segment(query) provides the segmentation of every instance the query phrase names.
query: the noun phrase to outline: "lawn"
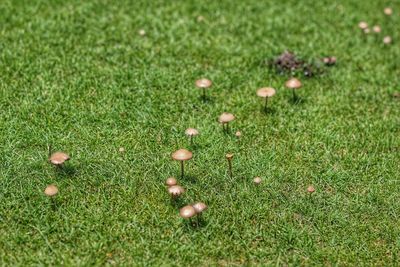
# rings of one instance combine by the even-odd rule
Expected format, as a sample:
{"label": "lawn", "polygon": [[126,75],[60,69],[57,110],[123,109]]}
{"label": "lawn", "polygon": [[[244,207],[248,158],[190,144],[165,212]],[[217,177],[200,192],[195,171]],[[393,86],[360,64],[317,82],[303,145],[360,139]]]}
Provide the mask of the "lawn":
{"label": "lawn", "polygon": [[[396,266],[400,260],[400,99],[392,96],[399,91],[400,75],[400,6],[398,2],[354,0],[209,1],[39,1],[5,0],[0,3],[0,140],[2,149],[0,163],[0,266],[104,266],[199,266],[280,265]],[[291,102],[292,92],[283,86],[291,74],[279,74],[265,62],[288,50],[307,60],[335,55],[337,64],[310,78],[297,74],[304,86],[297,92],[301,101]],[[199,227],[179,217],[179,207],[201,200],[209,206]],[[187,191],[178,201],[172,203],[164,184],[168,176],[175,176]],[[48,163],[48,146],[70,154],[71,159],[60,171]],[[180,178],[180,164],[171,159],[171,153],[180,148],[187,148],[193,152],[193,159],[187,162],[184,178]],[[262,112],[263,102],[256,94],[257,88],[273,86],[277,93],[269,103],[269,113]],[[194,83],[201,76],[214,81],[206,102]],[[230,125],[231,133],[224,133],[217,119],[222,112],[232,112],[237,118]],[[357,26],[360,21],[382,26],[382,33],[364,35]],[[50,183],[60,188],[53,205],[43,192]],[[192,146],[184,132],[190,126],[200,131]],[[233,176],[228,175],[226,153],[233,153]],[[392,45],[384,45],[381,41],[386,34],[393,37]],[[391,17],[382,13],[387,5],[395,11]],[[263,178],[260,186],[252,183],[255,176]],[[238,129],[243,133],[239,143],[234,134]],[[312,195],[306,191],[310,184],[317,190]]]}

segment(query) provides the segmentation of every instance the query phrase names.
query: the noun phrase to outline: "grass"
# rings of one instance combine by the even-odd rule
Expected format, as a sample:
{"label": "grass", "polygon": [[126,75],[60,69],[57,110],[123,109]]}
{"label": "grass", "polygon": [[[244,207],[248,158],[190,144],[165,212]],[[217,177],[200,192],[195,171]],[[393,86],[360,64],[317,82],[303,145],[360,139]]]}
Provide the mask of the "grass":
{"label": "grass", "polygon": [[[178,265],[183,266],[285,265],[396,266],[399,261],[400,239],[399,217],[400,129],[400,102],[390,96],[399,89],[399,5],[384,1],[347,0],[339,4],[334,1],[196,1],[5,1],[0,2],[0,139],[2,150],[0,159],[0,263],[5,266],[54,265]],[[279,75],[264,65],[263,61],[274,57],[288,49],[308,59],[335,54],[339,63],[321,76],[308,79],[301,77],[304,87],[297,93],[303,100],[299,105],[291,102],[291,92],[283,87],[287,76]],[[170,153],[183,146],[192,150],[195,157],[186,164],[186,178],[179,181],[187,190],[181,204],[204,200],[209,206],[202,227],[192,228],[178,217],[179,207],[171,204],[163,183],[168,176],[179,176],[179,164],[170,160]],[[393,37],[394,45],[386,46],[372,36],[366,38],[358,31],[357,24],[362,20],[383,26],[382,39],[387,33]],[[47,146],[70,153],[72,158],[64,171],[58,172],[47,163]],[[224,134],[216,119],[223,111],[232,112],[238,118],[229,126],[244,133],[239,146],[234,135]],[[267,115],[262,113],[263,103],[254,93],[262,86],[273,86],[278,90],[269,105],[273,110]],[[210,102],[200,101],[201,91],[194,88],[194,80],[204,76],[214,81]],[[60,189],[54,211],[42,190],[53,182]],[[183,133],[187,127],[196,127],[200,132],[193,148]],[[228,175],[225,155],[234,152],[232,180]],[[383,14],[383,7],[392,5],[395,14],[389,18]],[[258,188],[251,182],[255,176],[262,176],[263,182]],[[310,197],[305,190],[311,183],[317,191]],[[144,38],[138,34],[140,28],[147,32]],[[206,19],[202,22],[195,20],[200,14]]]}

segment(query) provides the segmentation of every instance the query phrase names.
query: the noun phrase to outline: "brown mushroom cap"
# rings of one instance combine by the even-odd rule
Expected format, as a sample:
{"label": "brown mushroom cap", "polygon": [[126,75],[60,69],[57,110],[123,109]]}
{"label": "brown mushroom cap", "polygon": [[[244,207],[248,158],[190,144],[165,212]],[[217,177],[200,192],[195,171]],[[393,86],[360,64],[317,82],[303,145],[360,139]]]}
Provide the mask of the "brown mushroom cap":
{"label": "brown mushroom cap", "polygon": [[66,153],[62,152],[56,152],[52,154],[49,159],[50,162],[55,165],[62,165],[64,162],[69,160],[71,158]]}
{"label": "brown mushroom cap", "polygon": [[388,7],[387,6],[384,10],[384,14],[388,15],[388,16],[392,15],[393,11],[392,8]]}
{"label": "brown mushroom cap", "polygon": [[187,130],[186,128],[185,134],[189,136],[195,136],[199,134],[199,131],[197,129],[193,128],[188,128]]}
{"label": "brown mushroom cap", "polygon": [[381,27],[377,25],[376,24],[373,28],[373,31],[376,33],[380,33],[381,31]]}
{"label": "brown mushroom cap", "polygon": [[258,185],[259,184],[263,181],[262,180],[260,177],[255,177],[253,180],[254,184]]}
{"label": "brown mushroom cap", "polygon": [[227,155],[226,153],[226,158],[227,160],[231,160],[232,159],[234,155],[232,153],[228,153]]}
{"label": "brown mushroom cap", "polygon": [[263,87],[265,88],[261,88],[257,90],[257,96],[264,98],[268,98],[274,96],[276,92],[276,90],[274,88],[270,87]]}
{"label": "brown mushroom cap", "polygon": [[367,27],[368,29],[368,24],[366,22],[362,21],[358,24],[358,25],[360,29],[365,30]]}
{"label": "brown mushroom cap", "polygon": [[180,149],[176,151],[171,155],[174,160],[183,161],[189,160],[191,159],[193,155],[192,152],[189,151],[185,149]]}
{"label": "brown mushroom cap", "polygon": [[193,206],[189,205],[185,206],[180,209],[180,216],[183,218],[187,219],[192,217],[196,215],[196,211]]}
{"label": "brown mushroom cap", "polygon": [[57,186],[56,186],[52,184],[50,185],[48,185],[44,191],[45,194],[50,197],[54,196],[58,193],[58,189]]}
{"label": "brown mushroom cap", "polygon": [[177,181],[175,177],[169,177],[168,179],[167,177],[165,184],[170,187],[170,186],[174,186],[177,185]]}
{"label": "brown mushroom cap", "polygon": [[308,185],[307,191],[310,193],[314,193],[315,192],[315,188],[311,185],[309,187]]}
{"label": "brown mushroom cap", "polygon": [[227,123],[232,121],[236,118],[235,117],[234,115],[230,113],[225,112],[223,113],[219,116],[219,122],[222,123]]}
{"label": "brown mushroom cap", "polygon": [[211,87],[212,85],[212,81],[210,80],[205,78],[201,78],[201,79],[196,80],[195,84],[196,86],[197,87],[201,89],[206,89]]}
{"label": "brown mushroom cap", "polygon": [[235,134],[235,136],[239,138],[240,137],[242,136],[242,133],[239,131],[238,130]]}
{"label": "brown mushroom cap", "polygon": [[285,84],[286,87],[290,89],[297,89],[301,88],[302,84],[297,78],[292,78],[288,80]]}
{"label": "brown mushroom cap", "polygon": [[192,205],[195,210],[197,214],[199,214],[206,210],[208,209],[206,208],[208,208],[206,204],[202,202],[198,202]]}
{"label": "brown mushroom cap", "polygon": [[168,188],[168,192],[171,196],[176,197],[180,196],[181,195],[185,192],[185,190],[182,186],[178,185],[173,185]]}
{"label": "brown mushroom cap", "polygon": [[392,38],[389,36],[385,36],[383,39],[383,43],[386,44],[390,44],[392,42]]}

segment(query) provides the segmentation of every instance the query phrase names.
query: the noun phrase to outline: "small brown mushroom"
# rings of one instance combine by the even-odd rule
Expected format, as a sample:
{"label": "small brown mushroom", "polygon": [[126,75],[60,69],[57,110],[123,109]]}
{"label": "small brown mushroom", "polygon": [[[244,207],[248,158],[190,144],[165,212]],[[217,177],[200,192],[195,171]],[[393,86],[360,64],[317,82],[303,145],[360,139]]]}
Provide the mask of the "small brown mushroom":
{"label": "small brown mushroom", "polygon": [[393,12],[392,8],[388,7],[384,8],[384,14],[389,16],[393,14]]}
{"label": "small brown mushroom", "polygon": [[261,184],[262,180],[260,177],[255,177],[253,180],[254,184],[258,185]]}
{"label": "small brown mushroom", "polygon": [[63,165],[65,161],[67,161],[71,158],[66,153],[62,152],[56,152],[52,154],[49,159],[50,163],[56,166],[60,166],[59,167]]}
{"label": "small brown mushroom", "polygon": [[308,185],[307,192],[311,194],[315,192],[315,188],[311,185],[309,187]]}
{"label": "small brown mushroom", "polygon": [[52,184],[50,185],[49,185],[45,188],[44,192],[46,196],[52,197],[56,195],[58,193],[58,189],[56,185]]}
{"label": "small brown mushroom", "polygon": [[364,30],[368,28],[368,24],[366,22],[362,21],[358,24],[358,27],[362,30]]}
{"label": "small brown mushroom", "polygon": [[175,177],[169,177],[168,179],[167,177],[165,184],[169,187],[177,185],[177,181]]}
{"label": "small brown mushroom", "polygon": [[229,131],[229,123],[235,119],[235,117],[234,115],[230,113],[224,112],[219,117],[219,121],[222,125],[223,126],[223,130],[227,132]]}
{"label": "small brown mushroom", "polygon": [[392,40],[393,39],[389,36],[385,36],[383,39],[383,43],[386,45],[387,45],[391,44]]}
{"label": "small brown mushroom", "polygon": [[287,81],[286,80],[285,86],[290,89],[292,90],[293,94],[293,100],[294,102],[297,98],[295,91],[296,90],[300,89],[302,86],[302,85],[301,81],[296,78],[292,78]]}
{"label": "small brown mushroom", "polygon": [[193,137],[198,135],[199,133],[199,131],[197,129],[193,128],[189,128],[187,129],[186,129],[185,133],[190,139],[190,143],[192,146],[193,142]]}
{"label": "small brown mushroom", "polygon": [[192,205],[195,210],[197,214],[200,214],[208,208],[206,204],[202,202],[198,202]]}
{"label": "small brown mushroom", "polygon": [[180,216],[185,219],[190,219],[194,216],[196,215],[196,211],[194,207],[190,205],[189,205],[182,207],[180,210]]}
{"label": "small brown mushroom", "polygon": [[174,185],[169,187],[168,186],[168,190],[167,188],[169,194],[170,194],[173,199],[177,198],[182,195],[185,191],[185,190],[182,186],[178,185]]}
{"label": "small brown mushroom", "polygon": [[270,87],[265,87],[257,90],[257,96],[258,96],[265,99],[264,110],[266,113],[268,106],[267,108],[268,100],[269,98],[275,95],[276,91],[274,88]]}
{"label": "small brown mushroom", "polygon": [[185,149],[180,149],[171,154],[173,160],[180,161],[181,163],[181,176],[183,179],[184,173],[184,161],[189,160],[193,157],[193,153]]}
{"label": "small brown mushroom", "polygon": [[377,25],[373,26],[373,31],[376,33],[380,33],[381,31],[381,27]]}
{"label": "small brown mushroom", "polygon": [[231,178],[233,177],[232,166],[232,160],[234,155],[232,153],[228,153],[227,155],[226,153],[226,158],[228,162],[228,168],[229,174]]}
{"label": "small brown mushroom", "polygon": [[208,79],[204,78],[203,78],[196,80],[195,84],[197,88],[202,89],[203,93],[202,97],[204,98],[202,99],[206,99],[206,90],[210,88],[212,85],[212,81]]}

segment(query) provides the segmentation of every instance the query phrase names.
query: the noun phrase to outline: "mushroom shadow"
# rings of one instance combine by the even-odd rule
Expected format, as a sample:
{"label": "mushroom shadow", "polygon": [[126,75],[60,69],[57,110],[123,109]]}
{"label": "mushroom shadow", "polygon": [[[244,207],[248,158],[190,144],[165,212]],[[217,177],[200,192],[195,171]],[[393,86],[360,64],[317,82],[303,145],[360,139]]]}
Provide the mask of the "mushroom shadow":
{"label": "mushroom shadow", "polygon": [[77,172],[76,168],[74,166],[70,165],[63,165],[65,166],[56,167],[55,169],[57,177],[58,176],[64,178],[76,176]]}
{"label": "mushroom shadow", "polygon": [[184,180],[191,183],[197,183],[198,181],[198,180],[195,176],[187,174],[185,174],[182,179],[183,180]]}
{"label": "mushroom shadow", "polygon": [[210,96],[206,95],[202,95],[199,97],[200,99],[203,103],[214,104],[215,102],[215,97]]}
{"label": "mushroom shadow", "polygon": [[266,107],[268,108],[263,108],[261,109],[261,113],[263,113],[265,115],[272,115],[276,114],[277,110],[273,107]]}
{"label": "mushroom shadow", "polygon": [[289,102],[294,105],[301,105],[306,103],[307,102],[305,98],[295,95],[297,96],[294,98],[290,98]]}

